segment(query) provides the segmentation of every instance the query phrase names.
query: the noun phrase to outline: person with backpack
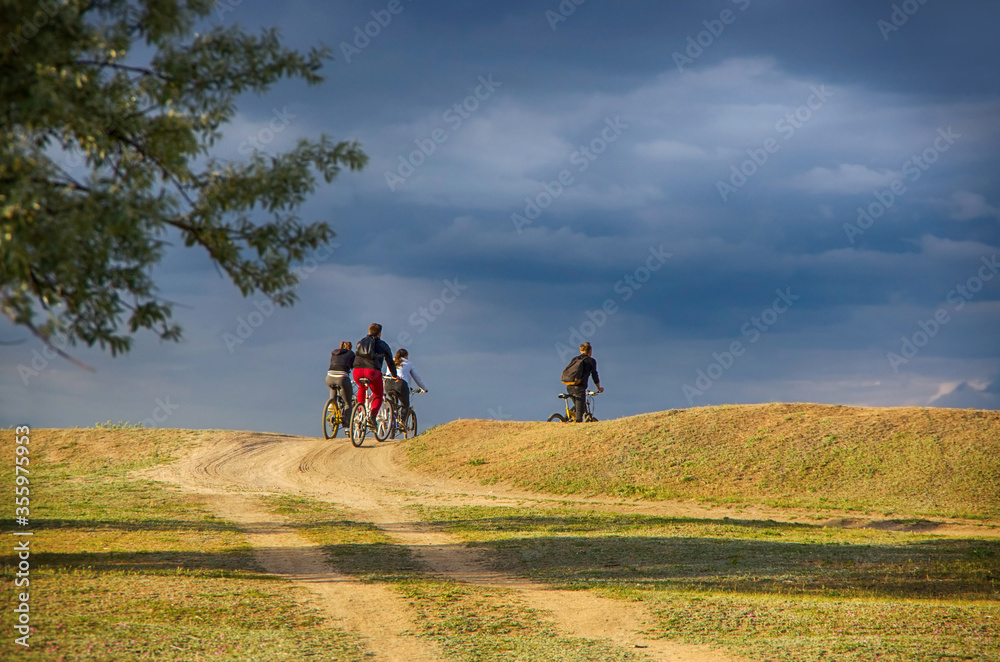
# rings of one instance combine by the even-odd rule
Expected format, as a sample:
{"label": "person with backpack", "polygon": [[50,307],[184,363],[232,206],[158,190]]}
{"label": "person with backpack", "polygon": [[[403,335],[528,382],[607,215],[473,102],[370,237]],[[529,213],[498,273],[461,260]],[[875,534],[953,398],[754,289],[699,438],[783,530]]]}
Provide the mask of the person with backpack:
{"label": "person with backpack", "polygon": [[384,392],[382,376],[383,361],[387,362],[389,370],[393,378],[398,378],[391,348],[381,338],[382,324],[374,323],[369,326],[368,335],[359,341],[356,346],[354,367],[353,374],[354,380],[358,385],[357,397],[359,402],[364,402],[367,396],[367,387],[358,381],[363,378],[370,380],[373,396],[370,421],[373,425],[384,398]]}
{"label": "person with backpack", "polygon": [[591,357],[592,347],[588,341],[579,345],[580,355],[573,358],[564,370],[561,379],[566,388],[567,393],[574,403],[574,418],[576,422],[582,422],[584,413],[586,410],[587,386],[591,376],[598,391],[603,393],[604,389],[600,384],[600,380],[597,370],[597,361]]}
{"label": "person with backpack", "polygon": [[351,376],[355,360],[355,354],[352,350],[352,343],[348,341],[342,341],[338,349],[334,350],[331,355],[329,367],[325,382],[330,390],[331,400],[339,392],[341,397],[346,404],[346,408],[342,414],[345,427],[350,425],[350,415],[354,402],[354,393]]}

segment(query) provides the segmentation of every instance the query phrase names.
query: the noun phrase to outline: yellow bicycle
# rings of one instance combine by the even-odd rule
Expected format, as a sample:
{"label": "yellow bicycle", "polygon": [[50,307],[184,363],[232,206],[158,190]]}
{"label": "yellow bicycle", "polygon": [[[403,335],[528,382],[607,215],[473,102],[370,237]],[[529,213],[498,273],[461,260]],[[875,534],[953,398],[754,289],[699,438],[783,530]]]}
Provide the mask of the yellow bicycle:
{"label": "yellow bicycle", "polygon": [[339,394],[334,397],[329,399],[324,406],[323,423],[324,439],[330,439],[336,437],[338,430],[342,427],[347,428],[344,424],[344,415],[346,412],[346,404]]}
{"label": "yellow bicycle", "polygon": [[[564,401],[565,409],[565,415],[558,413],[553,413],[547,420],[547,422],[575,422],[575,414],[573,408],[571,408],[571,398],[567,393],[562,393],[557,396]],[[593,415],[593,397],[600,394],[596,391],[586,391],[587,397],[585,401],[586,407],[582,417],[582,422],[597,422],[598,420]]]}

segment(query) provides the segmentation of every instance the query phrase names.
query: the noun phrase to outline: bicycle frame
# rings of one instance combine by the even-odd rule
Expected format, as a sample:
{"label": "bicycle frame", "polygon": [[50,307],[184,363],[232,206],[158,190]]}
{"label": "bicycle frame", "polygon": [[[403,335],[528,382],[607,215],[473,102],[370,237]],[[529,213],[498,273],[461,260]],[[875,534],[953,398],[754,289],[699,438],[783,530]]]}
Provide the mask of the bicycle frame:
{"label": "bicycle frame", "polygon": [[[575,414],[570,405],[572,398],[567,393],[563,393],[558,396],[564,400],[565,412],[565,416],[558,414],[554,414],[549,417],[548,421],[558,420],[562,422],[575,422]],[[593,416],[594,404],[593,397],[599,395],[599,391],[586,391],[585,408],[582,418],[583,422],[595,422],[598,420]]]}
{"label": "bicycle frame", "polygon": [[[346,413],[346,403],[339,393],[332,398],[329,398],[324,406],[324,418],[323,422],[324,436],[326,439],[335,438],[338,431],[344,424],[344,417]],[[334,409],[329,408],[332,402]],[[344,432],[348,432],[346,428]]]}
{"label": "bicycle frame", "polygon": [[[391,400],[395,412],[392,428],[391,437],[395,438],[397,434],[402,433],[404,438],[408,438],[411,431],[415,437],[417,433],[416,424],[417,418],[412,399],[412,395],[427,392],[419,388],[409,390],[411,396],[410,403],[408,407],[408,419],[412,419],[412,429],[408,428],[408,422],[400,420],[398,413],[401,409],[402,405],[397,393],[385,389],[385,396],[386,400]],[[386,385],[395,380],[393,378],[384,375],[383,380]]]}
{"label": "bicycle frame", "polygon": [[[357,400],[351,419],[350,435],[352,442],[356,447],[360,447],[364,442],[371,419],[371,409],[374,398],[374,391],[371,384],[371,380],[367,378],[357,379],[357,384],[365,386],[365,401]],[[390,435],[395,425],[395,410],[393,402],[387,397],[383,396],[383,401],[374,421],[374,435],[377,441],[385,441]],[[383,411],[389,420],[384,421]]]}

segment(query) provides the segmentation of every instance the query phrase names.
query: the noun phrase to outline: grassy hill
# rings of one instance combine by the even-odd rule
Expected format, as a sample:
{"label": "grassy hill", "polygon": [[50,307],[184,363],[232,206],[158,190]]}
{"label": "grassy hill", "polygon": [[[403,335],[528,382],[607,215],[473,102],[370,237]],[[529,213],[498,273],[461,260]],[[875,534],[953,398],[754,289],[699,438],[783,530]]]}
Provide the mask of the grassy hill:
{"label": "grassy hill", "polygon": [[[531,502],[441,505],[432,489],[412,510],[429,531],[445,533],[481,549],[495,569],[542,584],[621,599],[647,610],[649,635],[687,644],[706,645],[744,659],[795,662],[810,660],[938,662],[943,659],[1000,660],[1000,544],[989,526],[967,527],[960,538],[903,526],[901,530],[826,526],[821,517],[760,518],[752,512],[728,518],[653,514],[567,502],[556,506]],[[252,445],[276,435],[212,430],[151,430],[104,426],[88,429],[31,431],[31,649],[17,651],[18,660],[217,660],[275,662],[307,659],[368,660],[386,644],[331,619],[304,589],[265,572],[256,553],[281,549],[255,546],[243,527],[218,510],[213,494],[182,490],[139,477],[134,471],[171,461],[193,446],[241,441]],[[997,412],[765,405],[664,412],[591,425],[455,421],[401,445],[421,468],[478,481],[506,481],[543,490],[800,505],[870,507],[908,517],[923,511],[995,517],[1000,417]],[[275,495],[240,494],[325,551],[331,567],[364,583],[381,585],[414,607],[416,617],[406,634],[441,646],[446,660],[633,660],[638,658],[597,639],[565,636],[545,613],[525,604],[517,592],[465,583],[426,571],[412,549],[362,515],[307,490]],[[0,444],[0,483],[14,485],[15,443]],[[1,571],[12,577],[19,560],[10,547],[0,558]],[[9,581],[0,586],[0,599],[14,606],[18,589]],[[15,635],[12,616],[0,624],[11,651]],[[13,514],[14,492],[6,489],[0,504]]]}
{"label": "grassy hill", "polygon": [[667,411],[584,425],[460,420],[431,429],[406,447],[413,469],[489,483],[501,481],[524,489],[563,494],[600,494],[643,499],[696,499],[724,503],[756,503],[774,506],[849,509],[903,517],[934,516],[993,518],[1000,516],[1000,412],[926,408],[876,408],[802,404],[770,404],[708,407]]}

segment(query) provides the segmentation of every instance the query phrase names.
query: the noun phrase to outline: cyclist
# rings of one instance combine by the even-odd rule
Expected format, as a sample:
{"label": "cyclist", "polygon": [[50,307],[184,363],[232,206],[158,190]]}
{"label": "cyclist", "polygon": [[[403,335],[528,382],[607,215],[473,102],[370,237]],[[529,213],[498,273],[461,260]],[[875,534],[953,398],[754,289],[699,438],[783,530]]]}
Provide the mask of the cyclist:
{"label": "cyclist", "polygon": [[580,355],[570,362],[581,362],[579,381],[575,384],[567,384],[566,390],[574,404],[574,418],[577,423],[582,422],[583,415],[586,410],[587,386],[591,375],[598,392],[603,392],[604,388],[600,384],[600,380],[597,370],[597,362],[592,357],[592,346],[588,341],[579,345]]}
{"label": "cyclist", "polygon": [[[428,390],[408,359],[408,351],[402,348],[395,353],[394,363],[399,375],[398,379],[387,382],[386,387],[387,391],[397,396],[402,406],[399,415],[399,420],[405,422],[409,410],[410,402],[411,383],[415,384],[417,388],[425,392]],[[389,374],[387,365],[385,374]]]}
{"label": "cyclist", "polygon": [[351,373],[353,369],[355,360],[355,354],[352,350],[352,343],[348,341],[342,341],[338,349],[334,350],[331,355],[329,367],[325,382],[330,390],[331,400],[339,392],[347,407],[342,413],[345,427],[350,425],[350,414],[354,401],[354,393],[351,381]]}
{"label": "cyclist", "polygon": [[398,378],[391,348],[381,338],[382,325],[374,323],[369,326],[368,335],[357,343],[356,348],[353,374],[354,380],[358,385],[357,397],[359,402],[364,402],[367,396],[367,387],[358,381],[363,378],[370,380],[373,396],[370,423],[374,424],[378,412],[381,406],[384,396],[382,376],[382,365],[385,360],[392,377]]}

